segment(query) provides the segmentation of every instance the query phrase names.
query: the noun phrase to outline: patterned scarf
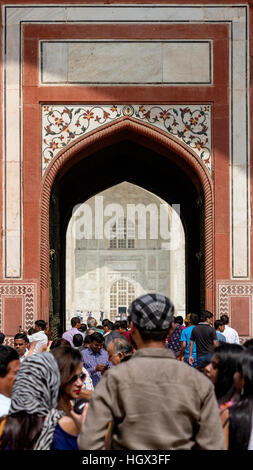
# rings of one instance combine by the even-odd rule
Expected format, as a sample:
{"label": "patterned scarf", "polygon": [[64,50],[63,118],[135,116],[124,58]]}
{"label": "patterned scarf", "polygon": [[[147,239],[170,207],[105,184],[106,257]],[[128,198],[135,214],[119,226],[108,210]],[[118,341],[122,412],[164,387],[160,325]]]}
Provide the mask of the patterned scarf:
{"label": "patterned scarf", "polygon": [[45,419],[40,436],[33,450],[50,450],[54,434],[55,428],[59,419],[64,413],[57,410],[58,394],[60,383],[60,374],[57,363],[52,354],[48,352],[44,352],[39,354],[34,354],[23,361],[17,374],[12,392],[9,415],[23,411],[29,414],[37,414],[41,416],[45,416]]}

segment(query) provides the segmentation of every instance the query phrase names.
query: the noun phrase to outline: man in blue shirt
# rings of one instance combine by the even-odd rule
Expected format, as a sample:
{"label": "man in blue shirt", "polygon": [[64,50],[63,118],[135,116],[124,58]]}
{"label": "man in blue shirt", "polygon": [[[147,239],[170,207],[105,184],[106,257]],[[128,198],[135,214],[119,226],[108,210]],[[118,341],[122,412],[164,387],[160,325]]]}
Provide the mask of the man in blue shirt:
{"label": "man in blue shirt", "polygon": [[214,322],[214,327],[216,331],[217,339],[219,343],[223,342],[227,342],[224,334],[221,334],[224,332],[225,326],[224,322],[221,320],[219,319]]}
{"label": "man in blue shirt", "polygon": [[[181,347],[180,351],[179,360],[184,357],[184,362],[188,364],[189,364],[189,349],[191,334],[194,327],[198,324],[199,318],[197,314],[192,313],[190,316],[190,321],[189,326],[182,330],[181,337]],[[194,343],[193,347],[193,351],[192,355],[194,359],[192,366],[195,367],[197,366],[197,361],[196,344]]]}
{"label": "man in blue shirt", "polygon": [[87,370],[92,380],[94,388],[100,380],[103,373],[109,368],[113,366],[109,361],[108,355],[107,351],[103,348],[104,340],[103,336],[100,333],[96,332],[90,335],[91,343],[89,347],[84,349],[81,353],[82,355],[84,368]]}

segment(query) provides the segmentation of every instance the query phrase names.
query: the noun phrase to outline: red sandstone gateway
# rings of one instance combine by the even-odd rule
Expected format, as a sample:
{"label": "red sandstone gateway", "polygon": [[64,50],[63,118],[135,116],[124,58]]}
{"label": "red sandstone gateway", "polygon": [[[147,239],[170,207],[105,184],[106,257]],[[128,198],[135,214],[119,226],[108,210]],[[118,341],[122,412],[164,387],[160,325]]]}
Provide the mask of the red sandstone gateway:
{"label": "red sandstone gateway", "polygon": [[[252,335],[252,239],[250,217],[251,186],[250,155],[252,144],[249,129],[249,119],[252,104],[249,83],[252,8],[249,2],[225,0],[217,6],[206,0],[201,2],[183,1],[157,3],[151,0],[146,2],[115,2],[98,4],[94,1],[73,3],[61,2],[1,2],[2,39],[1,94],[2,149],[1,196],[1,254],[0,327],[10,343],[20,327],[28,330],[38,317],[49,321],[55,337],[67,329],[73,310],[82,312],[84,322],[90,312],[99,320],[101,314],[112,319],[125,315],[130,301],[144,291],[157,291],[172,298],[179,295],[175,286],[180,285],[180,301],[176,312],[181,315],[206,309],[212,311],[217,319],[223,314],[229,315],[231,326],[235,328],[243,339]],[[178,268],[173,255],[159,246],[149,238],[147,245],[126,235],[128,225],[124,221],[121,236],[113,224],[111,230],[116,242],[100,246],[97,240],[70,243],[66,235],[74,207],[124,182],[146,191],[170,205],[179,204],[181,221],[184,233],[183,267]],[[74,291],[69,290],[68,277],[70,268],[73,276]],[[99,263],[94,266],[94,253],[99,254]]]}

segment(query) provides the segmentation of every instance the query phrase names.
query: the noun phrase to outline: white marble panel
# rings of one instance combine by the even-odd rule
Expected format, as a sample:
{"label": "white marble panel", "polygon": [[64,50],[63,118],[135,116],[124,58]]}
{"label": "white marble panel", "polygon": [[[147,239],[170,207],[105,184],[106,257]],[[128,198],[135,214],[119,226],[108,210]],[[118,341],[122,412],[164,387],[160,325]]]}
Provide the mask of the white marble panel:
{"label": "white marble panel", "polygon": [[7,162],[6,165],[7,182],[6,199],[6,221],[8,230],[17,230],[17,223],[19,219],[20,204],[19,197],[20,186],[16,184],[17,179],[20,174],[20,167],[19,162]]}
{"label": "white marble panel", "polygon": [[235,277],[248,277],[248,258],[245,254],[245,247],[247,247],[249,239],[248,236],[248,211],[244,209],[248,207],[247,173],[247,169],[245,165],[237,166],[239,165],[233,165],[232,169],[233,185],[233,197],[232,201],[233,211],[232,229],[233,237],[233,250],[234,254],[232,262],[232,275]]}
{"label": "white marble panel", "polygon": [[153,83],[162,81],[161,44],[148,42],[144,43],[134,42],[97,42],[89,43],[84,42],[80,43],[69,43],[68,48],[68,82],[74,82],[97,83]]}
{"label": "white marble panel", "polygon": [[243,17],[244,19],[245,11],[245,5],[241,6],[238,6],[238,8],[234,5],[231,7],[227,5],[222,5],[218,6],[217,4],[214,6],[202,6],[201,9],[203,16],[203,20],[208,21],[233,21],[238,22],[240,17],[243,23],[244,22]]}
{"label": "white marble panel", "polygon": [[19,111],[16,106],[19,101],[19,89],[10,89],[6,95],[6,156],[5,161],[15,161],[20,162],[20,153],[19,142],[20,136],[19,127],[20,123],[19,118]]}
{"label": "white marble panel", "polygon": [[[243,48],[244,42],[240,40],[241,41],[235,41],[233,45],[233,49],[234,59],[235,60],[237,65],[236,70],[233,71],[233,90],[245,90],[245,73],[247,65],[247,59],[246,54],[241,51],[245,50]],[[245,102],[245,97],[244,100]]]}
{"label": "white marble panel", "polygon": [[236,41],[245,41],[246,37],[246,33],[244,25],[245,21],[244,17],[240,17],[233,21],[232,29],[233,33],[233,43],[235,44]]}
{"label": "white marble panel", "polygon": [[42,42],[41,61],[42,65],[41,76],[41,83],[63,83],[67,82],[67,42]]}
{"label": "white marble panel", "polygon": [[6,260],[8,261],[6,264],[6,277],[20,277],[21,274],[20,269],[20,231],[14,231],[8,230],[8,242],[6,245]]}
{"label": "white marble panel", "polygon": [[20,166],[19,162],[6,162],[6,185],[5,202],[6,206],[5,219],[5,248],[6,260],[5,261],[6,277],[19,277],[21,268],[20,263],[20,246],[21,242],[20,221],[20,210],[21,212],[20,203]]}
{"label": "white marble panel", "polygon": [[42,22],[47,21],[66,21],[67,17],[67,13],[66,8],[61,6],[57,7],[50,5],[44,7],[41,5],[37,5],[33,6],[27,6],[26,8],[22,8],[11,6],[7,6],[7,10],[6,21],[7,25],[19,25],[21,21],[25,22],[34,21]]}
{"label": "white marble panel", "polygon": [[247,233],[244,228],[245,227],[237,227],[235,231],[234,232],[233,243],[234,241],[234,250],[236,250],[236,256],[234,256],[233,261],[233,271],[232,273],[233,277],[248,277],[248,264],[247,257],[245,257],[245,245],[247,245],[248,238],[247,237]]}
{"label": "white marble panel", "polygon": [[163,51],[163,82],[184,83],[210,83],[211,79],[210,48],[210,42],[171,42],[167,43],[164,43],[162,47]]}
{"label": "white marble panel", "polygon": [[[232,161],[233,165],[247,165],[245,157],[247,154],[248,147],[248,143],[245,135],[242,131],[242,127],[245,128],[247,127],[247,103],[245,99],[245,90],[233,90],[233,96],[234,102],[240,102],[241,106],[237,110],[235,117],[234,115],[233,132],[233,152]],[[244,180],[239,183],[243,184],[243,188],[247,188],[247,175],[245,174]],[[237,180],[234,180],[234,184],[236,187],[239,185]],[[232,111],[235,113],[235,110]]]}
{"label": "white marble panel", "polygon": [[[211,79],[210,48],[210,42],[171,41],[167,42],[139,42],[99,41],[87,42],[83,41],[73,42],[44,42],[42,48],[42,83],[63,83],[67,81],[71,83],[178,83],[210,83]],[[68,76],[66,80],[66,70],[68,66]],[[68,59],[65,53],[68,49]]]}
{"label": "white marble panel", "polygon": [[6,70],[5,81],[6,85],[6,89],[19,88],[20,60],[20,54],[19,47],[16,46],[19,42],[19,31],[17,25],[12,25],[8,27],[7,36],[8,47],[5,59]]}
{"label": "white marble panel", "polygon": [[108,260],[107,265],[108,269],[110,270],[123,271],[136,270],[137,268],[137,263],[133,261],[121,261],[109,262]]}
{"label": "white marble panel", "polygon": [[126,5],[116,6],[115,5],[93,6],[93,8],[76,6],[76,8],[66,8],[67,21],[101,21],[105,22],[108,21],[113,22],[119,21],[124,22],[133,21],[138,22],[151,21],[155,21],[159,22],[164,21],[171,21],[175,20],[184,22],[186,19],[196,21],[202,21],[204,18],[205,11],[203,7],[196,8],[192,8],[184,5],[183,8],[167,5],[166,6],[156,5],[148,6],[150,5],[138,5],[130,6]]}

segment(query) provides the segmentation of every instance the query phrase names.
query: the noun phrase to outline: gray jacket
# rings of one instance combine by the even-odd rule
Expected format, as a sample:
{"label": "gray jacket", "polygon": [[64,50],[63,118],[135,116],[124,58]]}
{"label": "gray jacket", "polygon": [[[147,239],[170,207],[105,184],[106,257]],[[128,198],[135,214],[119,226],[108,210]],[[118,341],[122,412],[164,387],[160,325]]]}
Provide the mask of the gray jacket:
{"label": "gray jacket", "polygon": [[106,372],[97,386],[90,402],[85,423],[78,439],[79,449],[94,450],[105,449],[104,443],[109,421],[113,423],[111,449],[143,450],[185,450],[190,449],[195,445],[204,450],[221,450],[225,449],[223,432],[213,385],[203,374],[183,362],[177,361],[172,352],[167,349],[151,348],[145,348],[137,351],[130,360],[115,367]]}

